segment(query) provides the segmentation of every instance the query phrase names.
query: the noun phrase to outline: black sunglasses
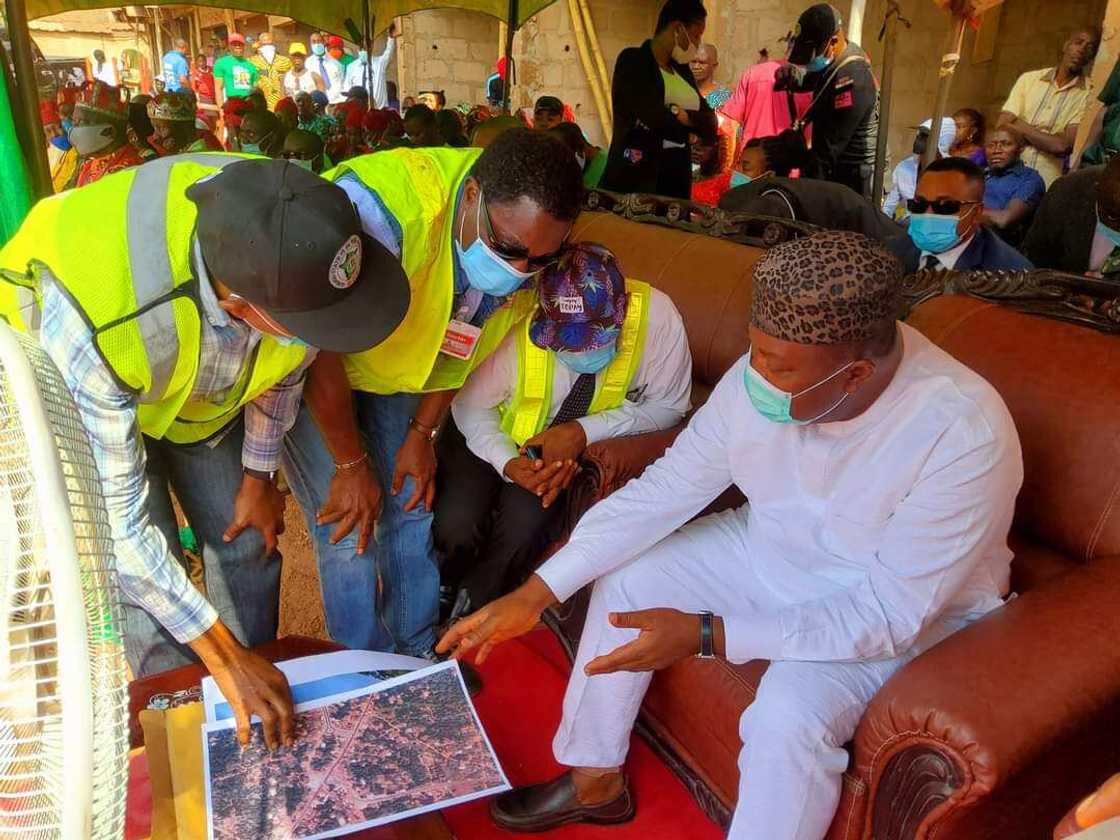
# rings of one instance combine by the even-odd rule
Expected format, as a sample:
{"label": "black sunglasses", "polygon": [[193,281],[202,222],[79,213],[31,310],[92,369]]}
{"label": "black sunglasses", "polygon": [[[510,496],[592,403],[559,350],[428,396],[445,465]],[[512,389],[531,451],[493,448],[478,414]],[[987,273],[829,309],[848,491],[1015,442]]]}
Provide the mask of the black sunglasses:
{"label": "black sunglasses", "polygon": [[950,199],[939,199],[931,201],[921,197],[915,197],[907,201],[907,209],[913,214],[924,214],[927,210],[932,209],[933,213],[939,215],[957,215],[963,207],[980,204],[980,201],[968,201],[964,202]]}
{"label": "black sunglasses", "polygon": [[559,249],[549,254],[533,257],[527,255],[524,248],[514,248],[503,244],[497,240],[488,208],[484,200],[482,202],[482,214],[485,220],[489,247],[503,260],[509,262],[526,260],[528,264],[528,270],[534,273],[539,272],[557,263],[567,245],[566,239]]}

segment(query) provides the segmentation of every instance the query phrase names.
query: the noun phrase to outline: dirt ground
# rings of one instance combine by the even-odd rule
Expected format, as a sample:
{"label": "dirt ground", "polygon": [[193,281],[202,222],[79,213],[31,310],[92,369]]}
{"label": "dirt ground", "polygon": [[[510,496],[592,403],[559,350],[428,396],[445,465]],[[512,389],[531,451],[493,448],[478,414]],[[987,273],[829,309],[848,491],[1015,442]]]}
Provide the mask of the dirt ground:
{"label": "dirt ground", "polygon": [[287,500],[285,532],[279,541],[283,558],[279,635],[302,635],[320,638],[327,637],[317,570],[312,546],[301,511],[290,495]]}

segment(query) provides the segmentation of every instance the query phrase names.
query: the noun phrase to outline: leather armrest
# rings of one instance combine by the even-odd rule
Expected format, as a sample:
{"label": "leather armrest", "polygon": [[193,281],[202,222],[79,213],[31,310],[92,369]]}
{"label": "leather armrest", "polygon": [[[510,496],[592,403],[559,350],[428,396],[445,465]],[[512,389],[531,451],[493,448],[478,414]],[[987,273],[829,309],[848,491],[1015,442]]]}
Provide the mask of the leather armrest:
{"label": "leather armrest", "polygon": [[[1115,621],[1120,612],[1120,556],[1097,559],[1027,593],[925,652],[899,671],[874,698],[855,733],[853,773],[868,785],[874,836],[921,836],[950,817],[954,820],[1068,742],[1094,729],[1102,739],[1114,738],[1115,709],[1120,697],[1120,645],[1116,644]],[[1076,773],[1049,773],[1053,800],[1063,803],[1057,817],[1078,794]],[[1051,804],[1023,802],[1021,808],[1049,809]]]}
{"label": "leather armrest", "polygon": [[605,497],[642,473],[648,465],[664,454],[684,428],[684,424],[679,424],[671,429],[603,440],[587,447],[582,459],[582,466],[594,479],[598,500]]}

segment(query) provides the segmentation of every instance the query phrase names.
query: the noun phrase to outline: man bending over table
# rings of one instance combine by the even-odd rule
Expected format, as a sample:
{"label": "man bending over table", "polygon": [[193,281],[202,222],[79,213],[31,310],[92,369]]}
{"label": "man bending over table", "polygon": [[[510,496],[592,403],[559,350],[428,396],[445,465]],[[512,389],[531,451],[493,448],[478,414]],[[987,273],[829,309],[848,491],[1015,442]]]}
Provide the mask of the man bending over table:
{"label": "man bending over table", "polygon": [[[883,247],[853,232],[825,232],[772,249],[756,266],[750,324],[751,351],[733,366],[664,457],[584,516],[568,544],[519,589],[460,621],[440,641],[439,649],[487,656],[493,645],[531,630],[544,609],[597,580],[553,745],[556,759],[571,769],[550,782],[513,790],[492,802],[492,816],[502,828],[535,831],[570,822],[616,823],[633,817],[634,806],[623,770],[630,732],[653,671],[694,655],[772,662],[741,721],[740,790],[729,836],[738,840],[820,840],[837,809],[849,741],[870,699],[896,670],[938,641],[1001,605],[1008,589],[1011,554],[1005,542],[1022,476],[1021,451],[1011,416],[994,388],[913,329],[897,321],[900,265]],[[750,499],[743,507],[689,521],[733,483]]]}

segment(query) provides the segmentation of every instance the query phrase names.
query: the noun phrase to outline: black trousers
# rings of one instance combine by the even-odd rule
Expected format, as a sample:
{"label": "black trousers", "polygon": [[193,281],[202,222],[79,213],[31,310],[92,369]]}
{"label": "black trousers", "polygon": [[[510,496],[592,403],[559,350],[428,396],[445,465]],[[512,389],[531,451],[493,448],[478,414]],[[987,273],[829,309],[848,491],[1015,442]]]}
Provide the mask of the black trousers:
{"label": "black trousers", "polygon": [[543,548],[555,537],[554,530],[563,495],[547,509],[542,508],[539,498],[499,475],[491,464],[475,456],[469,449],[461,432],[449,417],[436,444],[438,467],[433,529],[434,546],[441,559],[441,584],[454,590],[466,589],[474,609],[512,590],[533,571],[533,562]]}

